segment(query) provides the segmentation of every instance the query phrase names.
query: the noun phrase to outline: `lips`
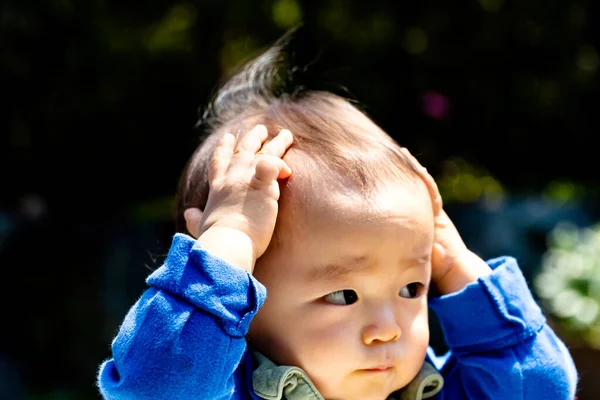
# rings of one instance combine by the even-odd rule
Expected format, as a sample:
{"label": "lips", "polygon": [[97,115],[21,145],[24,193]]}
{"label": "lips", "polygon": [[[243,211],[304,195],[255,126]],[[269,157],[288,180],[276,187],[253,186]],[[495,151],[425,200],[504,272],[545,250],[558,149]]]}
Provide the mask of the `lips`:
{"label": "lips", "polygon": [[377,372],[383,372],[393,368],[393,364],[380,364],[382,365],[377,365],[369,368],[363,369],[364,371]]}
{"label": "lips", "polygon": [[389,371],[393,369],[399,365],[401,359],[398,354],[389,352],[385,354],[378,357],[371,358],[371,362],[366,362],[362,365],[367,368],[362,368],[361,371],[372,372],[382,372]]}

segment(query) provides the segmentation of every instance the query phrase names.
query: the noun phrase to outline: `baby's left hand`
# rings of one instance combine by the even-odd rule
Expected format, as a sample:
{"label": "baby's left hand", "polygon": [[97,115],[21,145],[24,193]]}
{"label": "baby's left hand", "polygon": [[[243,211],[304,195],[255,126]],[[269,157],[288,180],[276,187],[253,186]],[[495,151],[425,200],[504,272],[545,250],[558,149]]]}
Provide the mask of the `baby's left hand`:
{"label": "baby's left hand", "polygon": [[403,147],[402,151],[413,164],[428,189],[432,203],[434,216],[435,236],[432,252],[432,282],[441,295],[459,291],[468,284],[475,281],[481,276],[488,274],[492,271],[484,260],[468,249],[455,226],[444,210],[441,196],[435,180],[407,149]]}

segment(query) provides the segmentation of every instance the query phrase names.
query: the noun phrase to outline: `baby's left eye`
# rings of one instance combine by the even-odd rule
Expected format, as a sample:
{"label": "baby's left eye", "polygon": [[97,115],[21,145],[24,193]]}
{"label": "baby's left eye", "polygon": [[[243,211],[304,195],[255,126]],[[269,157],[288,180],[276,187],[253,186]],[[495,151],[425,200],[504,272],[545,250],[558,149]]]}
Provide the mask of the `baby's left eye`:
{"label": "baby's left eye", "polygon": [[401,297],[405,298],[414,299],[420,297],[422,293],[424,288],[423,284],[417,282],[413,282],[402,288],[399,293]]}

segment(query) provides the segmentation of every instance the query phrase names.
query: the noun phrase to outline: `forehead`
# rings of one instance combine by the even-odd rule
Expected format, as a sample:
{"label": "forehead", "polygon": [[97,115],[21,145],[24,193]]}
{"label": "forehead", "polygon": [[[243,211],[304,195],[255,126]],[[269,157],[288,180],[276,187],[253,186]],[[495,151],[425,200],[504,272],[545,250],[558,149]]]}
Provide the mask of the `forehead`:
{"label": "forehead", "polygon": [[303,239],[320,236],[315,233],[337,235],[341,232],[354,232],[358,237],[370,230],[378,231],[387,230],[387,234],[420,233],[426,237],[433,231],[433,216],[431,202],[427,189],[421,179],[415,178],[410,181],[391,180],[380,184],[373,192],[365,194],[351,187],[340,188],[323,185],[318,185],[307,192],[301,187],[290,187],[283,191],[280,203],[280,213],[277,230],[278,240],[282,243],[289,242],[293,243]]}
{"label": "forehead", "polygon": [[283,202],[275,232],[276,238],[257,265],[255,275],[269,287],[280,285],[297,287],[302,282],[316,282],[315,276],[328,275],[327,268],[342,266],[345,271],[382,272],[378,268],[385,265],[414,266],[422,267],[428,265],[432,247],[434,225],[432,208],[425,184],[400,184],[383,186],[372,198],[366,198],[359,193],[344,191],[313,191],[309,194],[299,193]]}

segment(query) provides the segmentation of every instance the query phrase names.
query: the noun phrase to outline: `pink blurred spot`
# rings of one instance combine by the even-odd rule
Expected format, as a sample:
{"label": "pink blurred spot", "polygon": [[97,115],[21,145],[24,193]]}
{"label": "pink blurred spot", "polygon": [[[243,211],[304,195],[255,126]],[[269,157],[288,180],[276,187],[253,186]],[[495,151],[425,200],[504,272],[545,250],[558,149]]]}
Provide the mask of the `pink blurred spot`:
{"label": "pink blurred spot", "polygon": [[450,102],[448,98],[442,94],[438,92],[432,91],[428,91],[423,95],[422,100],[422,108],[424,113],[428,116],[435,119],[443,119],[447,117],[449,113],[450,106]]}

